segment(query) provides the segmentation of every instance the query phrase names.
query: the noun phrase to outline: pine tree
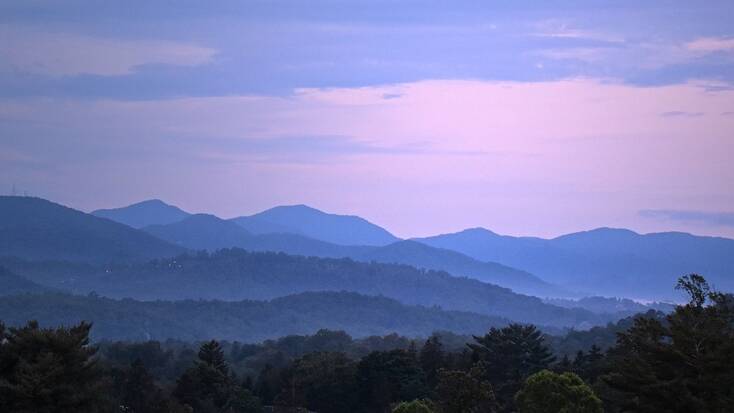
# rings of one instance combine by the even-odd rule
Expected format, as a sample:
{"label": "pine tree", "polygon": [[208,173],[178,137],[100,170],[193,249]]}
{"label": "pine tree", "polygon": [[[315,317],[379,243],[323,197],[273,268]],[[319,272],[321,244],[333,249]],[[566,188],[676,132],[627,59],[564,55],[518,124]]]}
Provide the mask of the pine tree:
{"label": "pine tree", "polygon": [[54,412],[92,412],[102,403],[100,374],[93,356],[97,350],[89,345],[89,334],[92,324],[84,322],[70,328],[42,329],[37,322],[31,321],[24,327],[7,329],[0,325],[0,411],[49,413]]}
{"label": "pine tree", "polygon": [[474,337],[476,343],[468,344],[473,351],[475,359],[485,361],[487,365],[487,371],[491,373],[488,378],[491,383],[502,409],[507,411],[512,410],[514,402],[514,396],[526,378],[539,371],[547,368],[556,359],[545,345],[541,332],[533,325],[512,324],[501,329],[492,328],[484,337]]}
{"label": "pine tree", "polygon": [[439,336],[435,335],[427,339],[419,354],[419,358],[420,364],[426,376],[426,381],[430,387],[434,387],[437,381],[437,371],[445,365],[445,357],[442,344]]}

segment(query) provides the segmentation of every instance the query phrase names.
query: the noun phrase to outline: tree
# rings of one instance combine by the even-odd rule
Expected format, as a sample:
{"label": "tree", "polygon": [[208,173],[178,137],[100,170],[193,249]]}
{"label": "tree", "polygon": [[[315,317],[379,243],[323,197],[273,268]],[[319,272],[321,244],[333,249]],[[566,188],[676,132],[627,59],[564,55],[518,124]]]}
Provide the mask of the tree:
{"label": "tree", "polygon": [[445,358],[441,341],[439,336],[433,335],[424,344],[419,354],[419,360],[426,377],[427,384],[431,387],[435,386],[437,379],[437,373],[440,368],[444,367],[445,362]]}
{"label": "tree", "polygon": [[397,405],[392,411],[392,413],[435,413],[433,403],[428,400],[414,400],[410,402],[403,402]]}
{"label": "tree", "polygon": [[500,406],[505,410],[512,410],[515,394],[519,389],[526,378],[539,371],[547,368],[556,359],[545,345],[541,332],[533,325],[512,324],[501,329],[493,328],[483,337],[474,337],[476,344],[467,344],[473,351],[473,358],[486,362],[486,370],[491,373],[487,377],[491,383]]}
{"label": "tree", "polygon": [[547,370],[543,370],[530,376],[521,390],[516,395],[516,404],[519,413],[603,413],[602,401],[595,395],[589,386],[574,373],[567,372],[559,374]]}
{"label": "tree", "polygon": [[126,412],[135,413],[154,413],[166,411],[166,401],[161,390],[156,384],[154,379],[150,374],[143,363],[140,359],[136,359],[131,365],[129,370],[125,373],[120,391],[120,405],[123,406]]}
{"label": "tree", "polygon": [[97,350],[89,345],[89,334],[92,324],[84,322],[69,328],[42,329],[36,321],[30,321],[25,327],[5,329],[0,323],[0,411],[49,413],[54,412],[92,412],[101,404],[101,387],[100,372],[93,357]]}
{"label": "tree", "polygon": [[418,399],[427,395],[427,389],[425,385],[425,377],[413,354],[405,350],[394,350],[383,352],[373,352],[366,356],[359,362],[357,370],[357,384],[360,394],[362,408],[368,411],[382,411],[388,408],[391,403],[406,400]]}
{"label": "tree", "polygon": [[293,407],[304,407],[320,413],[336,413],[356,410],[358,405],[357,390],[355,381],[356,371],[356,363],[342,353],[321,352],[308,354],[294,362],[290,370],[286,381],[289,385],[283,388],[276,402]]}
{"label": "tree", "polygon": [[262,411],[259,401],[247,390],[237,383],[236,378],[229,374],[229,369],[225,360],[223,352],[218,342],[213,340],[202,345],[198,354],[198,361],[179,378],[173,393],[179,401],[192,407],[197,413],[222,412],[227,412],[231,411],[253,413]]}
{"label": "tree", "polygon": [[496,411],[496,403],[491,384],[482,378],[487,374],[484,370],[484,362],[479,362],[468,372],[456,370],[452,371],[443,369],[438,370],[438,382],[436,389],[438,404],[442,413],[490,413]]}
{"label": "tree", "polygon": [[691,274],[680,279],[677,287],[689,295],[689,303],[679,306],[663,320],[639,318],[628,332],[619,334],[617,344],[609,353],[611,370],[602,380],[614,391],[604,399],[615,408],[626,411],[649,412],[663,411],[672,412],[718,412],[729,411],[734,402],[734,300],[731,296],[712,291],[702,276]]}

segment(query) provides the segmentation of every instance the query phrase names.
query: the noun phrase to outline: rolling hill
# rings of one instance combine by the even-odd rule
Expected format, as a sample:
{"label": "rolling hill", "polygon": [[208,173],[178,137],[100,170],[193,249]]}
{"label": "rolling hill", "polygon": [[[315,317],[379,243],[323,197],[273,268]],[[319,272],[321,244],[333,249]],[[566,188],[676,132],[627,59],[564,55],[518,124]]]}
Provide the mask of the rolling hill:
{"label": "rolling hill", "polygon": [[505,319],[469,313],[406,305],[385,297],[372,297],[346,292],[310,292],[264,301],[242,301],[234,302],[190,300],[173,302],[167,301],[142,302],[129,299],[119,300],[98,297],[55,294],[21,295],[0,297],[0,313],[6,325],[21,325],[32,319],[39,320],[43,326],[71,325],[83,320],[94,322],[93,336],[94,340],[158,340],[175,339],[198,341],[216,338],[220,340],[235,340],[252,343],[294,334],[311,334],[321,329],[342,330],[355,337],[390,334],[396,332],[402,335],[427,337],[436,330],[450,331],[463,334],[482,334],[492,327],[503,326],[509,322]]}
{"label": "rolling hill", "polygon": [[326,213],[304,205],[294,205],[292,206],[278,206],[251,216],[234,218],[233,221],[254,233],[280,233],[285,232],[303,235],[315,239],[341,245],[360,245],[383,246],[399,240],[386,230],[360,217]]}
{"label": "rolling hill", "polygon": [[105,262],[110,261],[145,260],[150,258],[171,256],[181,253],[183,249],[125,225],[78,211],[43,199],[30,197],[0,196],[0,256],[14,256],[27,259],[61,260]]}
{"label": "rolling hill", "polygon": [[139,300],[171,300],[194,299],[238,301],[245,299],[264,300],[311,291],[350,291],[372,296],[384,296],[411,305],[439,306],[448,310],[465,311],[542,325],[583,327],[605,322],[615,318],[610,316],[599,316],[583,309],[567,309],[544,303],[538,298],[515,293],[508,289],[467,278],[450,276],[447,272],[420,270],[407,265],[357,262],[353,260],[296,256],[269,252],[250,252],[239,249],[229,249],[210,254],[200,253],[179,255],[173,258],[153,260],[145,263],[86,266],[70,263],[34,262],[14,260],[2,260],[1,264],[33,281],[78,294],[95,293],[112,298],[131,298]]}
{"label": "rolling hill", "polygon": [[158,199],[144,201],[124,207],[112,209],[101,209],[91,212],[91,214],[100,217],[109,219],[129,226],[135,228],[140,228],[151,225],[161,225],[173,223],[181,220],[191,215],[177,207],[168,204]]}
{"label": "rolling hill", "polygon": [[485,229],[472,229],[452,234],[447,234],[416,240],[428,245],[458,251],[480,260],[498,261],[510,266],[524,269],[554,284],[606,296],[614,295],[647,299],[675,299],[679,297],[669,290],[679,276],[693,272],[705,275],[716,288],[729,291],[734,290],[734,240],[723,238],[698,236],[675,232],[640,234],[624,229],[600,228],[594,230],[570,234],[552,239],[501,236]]}
{"label": "rolling hill", "polygon": [[0,296],[9,295],[31,293],[38,293],[51,290],[16,274],[4,267],[0,266]]}
{"label": "rolling hill", "polygon": [[153,235],[172,243],[189,249],[214,251],[223,248],[236,247],[254,251],[273,251],[296,255],[336,258],[348,257],[358,261],[406,264],[420,268],[446,271],[457,276],[465,276],[509,288],[521,293],[543,296],[571,295],[554,286],[544,282],[531,274],[495,263],[481,262],[457,252],[433,247],[413,241],[399,241],[382,247],[366,246],[348,246],[334,244],[291,233],[282,233],[253,235],[229,220],[223,220],[211,215],[197,214],[173,224],[151,226],[142,229]]}

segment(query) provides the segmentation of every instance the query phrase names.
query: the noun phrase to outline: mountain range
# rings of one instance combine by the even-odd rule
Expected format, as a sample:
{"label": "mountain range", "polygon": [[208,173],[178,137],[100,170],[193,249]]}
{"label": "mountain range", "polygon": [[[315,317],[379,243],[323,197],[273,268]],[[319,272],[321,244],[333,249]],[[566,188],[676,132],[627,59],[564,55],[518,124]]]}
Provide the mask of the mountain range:
{"label": "mountain range", "polygon": [[71,260],[100,262],[107,261],[140,260],[176,255],[182,253],[184,249],[159,239],[146,233],[116,222],[88,214],[38,198],[9,196],[0,196],[0,256],[12,256],[29,259]]}
{"label": "mountain range", "polygon": [[413,241],[397,241],[382,247],[370,246],[339,245],[291,233],[273,233],[253,235],[231,220],[223,220],[212,215],[196,214],[176,223],[165,225],[155,225],[143,228],[143,230],[161,239],[189,249],[214,251],[221,248],[237,247],[253,251],[272,251],[298,255],[335,258],[351,258],[357,261],[406,264],[421,268],[446,271],[454,275],[469,277],[510,288],[518,292],[536,295],[564,295],[563,291],[526,272],[514,269],[497,263],[481,262],[457,252],[433,247]]}
{"label": "mountain range", "polygon": [[303,205],[276,207],[258,214],[226,220],[208,214],[191,214],[159,200],[146,201],[122,208],[95,211],[90,215],[37,198],[0,197],[0,255],[34,259],[104,262],[170,257],[185,251],[237,247],[253,251],[273,251],[299,255],[406,264],[420,268],[447,271],[453,275],[470,277],[510,288],[518,292],[539,296],[577,298],[586,295],[618,296],[649,300],[669,300],[679,298],[670,288],[679,275],[694,272],[705,275],[720,290],[734,290],[734,240],[672,232],[642,235],[626,229],[601,228],[549,239],[500,235],[480,227],[455,233],[402,241],[383,229],[358,217],[328,214]]}
{"label": "mountain range", "polygon": [[703,274],[716,288],[726,291],[734,290],[734,240],[716,237],[696,236],[687,233],[671,232],[641,234],[625,229],[602,228],[564,235],[553,239],[503,236],[482,228],[476,228],[454,233],[415,240],[436,247],[454,250],[479,260],[491,260],[531,272],[549,283],[590,293],[609,296],[614,295],[640,299],[673,299],[678,298],[670,289],[678,277],[690,273]]}

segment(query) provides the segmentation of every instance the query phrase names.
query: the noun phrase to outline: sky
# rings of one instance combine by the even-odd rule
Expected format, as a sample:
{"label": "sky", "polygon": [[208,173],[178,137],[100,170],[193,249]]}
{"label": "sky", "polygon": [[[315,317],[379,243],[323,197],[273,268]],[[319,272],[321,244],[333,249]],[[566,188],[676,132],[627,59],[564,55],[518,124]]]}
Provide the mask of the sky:
{"label": "sky", "polygon": [[5,0],[0,5],[0,193],[29,193],[89,212],[157,197],[191,212],[209,212],[225,218],[255,213],[276,205],[304,203],[328,212],[359,215],[403,237],[423,236],[481,226],[503,234],[549,236],[606,226],[649,232],[673,230],[734,238],[734,3],[730,1],[379,1],[130,1],[122,2]]}

